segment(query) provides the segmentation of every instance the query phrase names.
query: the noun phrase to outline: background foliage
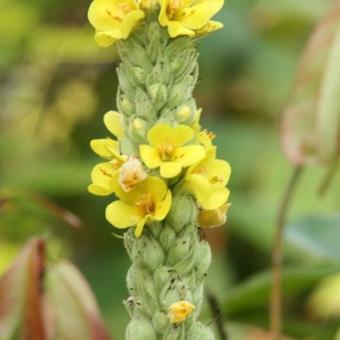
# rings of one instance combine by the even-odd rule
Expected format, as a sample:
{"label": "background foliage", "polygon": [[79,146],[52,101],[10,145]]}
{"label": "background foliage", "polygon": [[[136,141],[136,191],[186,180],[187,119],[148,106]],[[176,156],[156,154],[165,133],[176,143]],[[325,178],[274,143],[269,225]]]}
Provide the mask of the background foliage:
{"label": "background foliage", "polygon": [[[114,237],[112,228],[104,219],[105,200],[90,196],[86,191],[91,167],[97,162],[89,149],[88,141],[106,133],[101,120],[105,112],[114,108],[117,80],[114,69],[117,58],[114,48],[103,50],[96,47],[86,16],[89,1],[0,0],[0,179],[0,273],[4,271],[26,240],[35,235],[48,237],[48,257],[52,262],[61,257],[71,258],[81,269],[93,288],[107,324],[116,339],[122,339],[127,318],[121,302],[126,296],[124,276],[128,268],[128,261],[121,240]],[[267,328],[268,314],[270,250],[278,204],[291,171],[291,165],[285,160],[279,141],[281,114],[288,98],[303,47],[315,24],[330,8],[331,0],[283,0],[278,3],[270,0],[240,0],[228,2],[217,18],[225,24],[224,29],[199,42],[201,78],[196,94],[199,106],[203,107],[204,125],[216,133],[221,158],[226,158],[234,168],[230,185],[232,206],[226,227],[206,232],[216,255],[208,280],[208,288],[219,298],[232,340],[245,339],[249,331],[254,337],[258,335],[250,325]],[[311,166],[306,171],[295,196],[286,238],[286,270],[284,274],[286,333],[294,338],[333,339],[339,322],[340,312],[339,290],[326,282],[320,287],[327,292],[320,296],[312,293],[323,278],[340,271],[339,239],[340,235],[340,177],[336,176],[329,191],[322,198],[316,192],[327,170]],[[204,315],[207,323],[215,317],[207,310]],[[334,296],[339,296],[335,305]]]}

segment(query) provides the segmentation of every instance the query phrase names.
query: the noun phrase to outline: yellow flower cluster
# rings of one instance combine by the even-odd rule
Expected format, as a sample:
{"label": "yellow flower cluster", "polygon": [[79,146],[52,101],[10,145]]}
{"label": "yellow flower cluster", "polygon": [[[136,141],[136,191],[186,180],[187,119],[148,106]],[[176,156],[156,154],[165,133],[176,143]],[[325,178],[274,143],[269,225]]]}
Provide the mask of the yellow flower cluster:
{"label": "yellow flower cluster", "polygon": [[121,115],[117,112],[111,111],[104,115],[104,122],[107,128],[118,139],[96,139],[91,141],[91,149],[106,161],[96,165],[91,173],[92,182],[88,188],[91,193],[102,196],[114,194],[119,198],[106,208],[106,218],[114,226],[118,228],[135,227],[135,237],[141,236],[145,223],[164,220],[172,206],[172,190],[175,185],[180,187],[190,193],[196,198],[200,212],[198,223],[203,227],[210,227],[224,224],[229,192],[226,187],[231,171],[229,164],[225,161],[216,159],[216,148],[212,143],[212,135],[202,130],[199,124],[199,111],[192,126],[182,125],[171,125],[163,123],[156,123],[147,133],[147,144],[140,145],[138,154],[133,156],[127,156],[121,153],[120,142],[124,137]]}
{"label": "yellow flower cluster", "polygon": [[107,47],[119,40],[127,38],[133,30],[144,17],[146,12],[151,7],[160,6],[159,19],[160,26],[167,27],[169,35],[173,38],[182,35],[186,35],[191,37],[203,35],[223,27],[223,25],[219,22],[209,20],[222,8],[224,0],[138,0],[94,0],[89,8],[88,17],[91,24],[96,29],[95,39],[99,46],[103,47]]}

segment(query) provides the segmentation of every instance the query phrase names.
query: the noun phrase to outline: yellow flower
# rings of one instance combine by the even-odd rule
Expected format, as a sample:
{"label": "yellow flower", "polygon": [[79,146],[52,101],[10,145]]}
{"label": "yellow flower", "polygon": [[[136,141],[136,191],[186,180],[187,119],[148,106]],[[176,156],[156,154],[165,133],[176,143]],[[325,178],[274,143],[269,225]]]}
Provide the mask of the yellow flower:
{"label": "yellow flower", "polygon": [[215,209],[209,210],[201,210],[198,216],[198,225],[203,228],[212,228],[220,226],[226,223],[227,219],[226,214],[230,204],[224,204],[220,207]]}
{"label": "yellow flower", "polygon": [[168,309],[168,316],[170,323],[175,324],[179,324],[185,321],[191,314],[195,308],[195,306],[191,303],[187,301],[183,300],[172,304]]}
{"label": "yellow flower", "polygon": [[203,208],[208,210],[217,209],[227,202],[229,195],[229,190],[225,186],[229,179],[231,171],[230,165],[225,161],[216,159],[216,147],[210,147],[205,158],[198,164],[189,168],[188,172],[185,178],[184,184],[184,188],[191,192],[196,198],[198,202]]}
{"label": "yellow flower", "polygon": [[172,199],[171,192],[163,180],[157,177],[148,177],[147,179],[135,186],[133,190],[126,192],[119,185],[115,189],[115,193],[120,200],[114,202],[109,205],[106,210],[106,218],[114,227],[124,229],[132,226],[136,226],[135,233],[135,237],[140,237],[142,233],[145,223],[152,221],[160,221],[164,219],[170,210]]}
{"label": "yellow flower", "polygon": [[88,191],[93,194],[97,195],[102,196],[108,195],[114,192],[114,183],[118,180],[119,170],[123,163],[125,162],[126,158],[120,154],[119,149],[119,143],[109,138],[105,139],[98,139],[92,140],[90,144],[92,149],[95,153],[103,158],[109,160],[106,162],[100,163],[96,165],[92,171],[91,176],[92,183],[88,187]]}
{"label": "yellow flower", "polygon": [[139,7],[135,0],[94,0],[90,6],[88,14],[88,18],[91,24],[96,29],[95,39],[98,45],[102,47],[108,47],[118,40],[122,39],[126,39],[137,24],[144,16],[144,12]]}
{"label": "yellow flower", "polygon": [[182,35],[187,35],[192,37],[197,34],[203,34],[200,32],[208,32],[223,26],[221,23],[217,26],[216,22],[211,22],[210,18],[216,14],[222,7],[224,2],[223,0],[195,0],[191,1],[185,0],[160,0],[161,6],[159,17],[159,21],[161,25],[168,28],[169,35],[173,38]]}
{"label": "yellow flower", "polygon": [[181,172],[182,168],[190,166],[202,160],[205,155],[205,149],[200,145],[191,145],[183,146],[193,139],[194,135],[192,128],[184,125],[178,125],[172,128],[170,125],[159,123],[152,127],[149,131],[147,137],[150,145],[140,145],[140,154],[141,158],[148,168],[152,169],[160,167],[160,175],[164,178],[172,178],[176,176]]}

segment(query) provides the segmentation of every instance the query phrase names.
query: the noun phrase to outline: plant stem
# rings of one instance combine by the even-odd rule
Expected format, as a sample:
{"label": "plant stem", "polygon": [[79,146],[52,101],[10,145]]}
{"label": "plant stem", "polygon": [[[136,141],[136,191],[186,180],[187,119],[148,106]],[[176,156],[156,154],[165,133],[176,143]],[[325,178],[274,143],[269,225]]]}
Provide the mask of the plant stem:
{"label": "plant stem", "polygon": [[272,340],[277,340],[281,339],[282,327],[282,271],[283,253],[284,229],[291,200],[298,182],[301,177],[303,167],[297,166],[294,170],[288,183],[288,185],[279,208],[277,220],[277,225],[275,233],[272,251],[272,286],[270,310],[271,328]]}

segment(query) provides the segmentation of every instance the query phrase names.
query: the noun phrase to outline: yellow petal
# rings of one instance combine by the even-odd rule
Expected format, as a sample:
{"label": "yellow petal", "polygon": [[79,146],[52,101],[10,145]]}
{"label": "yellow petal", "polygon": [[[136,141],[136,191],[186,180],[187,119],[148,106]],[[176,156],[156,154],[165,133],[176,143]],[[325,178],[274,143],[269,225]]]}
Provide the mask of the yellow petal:
{"label": "yellow petal", "polygon": [[140,145],[140,156],[143,161],[148,168],[153,169],[159,167],[161,163],[162,162],[157,149],[148,145]]}
{"label": "yellow petal", "polygon": [[196,198],[199,204],[205,209],[210,210],[215,209],[221,206],[227,202],[229,195],[229,190],[223,186],[215,184],[215,185],[210,184],[208,180],[204,177],[196,174],[190,174],[186,176],[184,184],[184,188],[191,192]]}
{"label": "yellow petal", "polygon": [[106,127],[113,135],[117,137],[117,139],[122,139],[124,136],[123,122],[123,118],[121,114],[119,112],[115,111],[108,111],[104,116],[104,123]]}
{"label": "yellow petal", "polygon": [[88,17],[89,21],[96,30],[95,39],[99,46],[103,47],[107,47],[119,39],[126,39],[139,21],[144,17],[144,12],[139,9],[135,1],[129,0],[94,0],[89,8]]}
{"label": "yellow petal", "polygon": [[190,146],[185,146],[178,149],[176,153],[176,157],[177,157],[176,161],[180,163],[183,167],[186,167],[197,163],[201,161],[204,157],[206,153],[206,152],[203,146],[197,145],[188,145]]}
{"label": "yellow petal", "polygon": [[173,127],[167,124],[162,123],[158,123],[152,127],[149,131],[147,136],[149,143],[153,146],[157,146],[161,144],[168,143],[172,143],[178,146],[185,144],[191,140],[192,140],[194,134],[193,130],[189,126],[183,125],[178,125]]}
{"label": "yellow petal", "polygon": [[111,158],[115,152],[116,153],[119,154],[119,146],[118,142],[108,138],[104,139],[95,139],[90,142],[91,149],[98,155],[104,158]]}
{"label": "yellow petal", "polygon": [[191,37],[195,36],[195,32],[192,30],[188,28],[180,22],[174,21],[172,21],[168,23],[168,32],[171,38],[174,38],[178,36],[185,35]]}
{"label": "yellow petal", "polygon": [[139,221],[138,222],[135,229],[135,235],[138,239],[140,237],[143,231],[145,224],[147,221],[149,217],[150,216],[146,216]]}
{"label": "yellow petal", "polygon": [[126,192],[116,183],[114,189],[116,195],[121,199],[127,203],[134,204],[139,201],[142,196],[146,194],[150,194],[155,202],[163,200],[166,195],[167,191],[167,186],[165,182],[160,177],[151,176],[146,178],[143,182],[141,182],[134,187],[130,192]]}
{"label": "yellow petal", "polygon": [[135,1],[127,0],[94,0],[91,4],[89,8],[88,14],[88,18],[92,26],[96,28],[98,32],[99,31],[109,31],[118,26],[118,27],[122,24],[122,20],[124,17],[119,20],[113,18],[118,15],[119,17],[123,14],[120,8],[123,5],[128,5],[131,9],[130,13],[138,8]]}
{"label": "yellow petal", "polygon": [[137,206],[130,205],[122,201],[116,201],[107,206],[105,214],[107,219],[114,227],[123,229],[137,224],[141,220],[145,217],[141,215],[141,213]]}
{"label": "yellow petal", "polygon": [[[113,186],[113,181],[117,179],[118,175],[117,168],[112,163],[107,162],[105,163],[101,163],[96,165],[92,170],[91,175],[92,185],[89,186],[89,191],[94,194],[102,196],[103,195],[109,195],[114,191]],[[106,192],[106,194],[103,193]]]}
{"label": "yellow petal", "polygon": [[159,201],[156,205],[155,213],[154,211],[153,217],[155,220],[160,221],[164,219],[167,215],[171,207],[172,201],[172,195],[170,190],[169,189],[164,200],[160,202]]}
{"label": "yellow petal", "polygon": [[209,21],[206,25],[197,31],[196,30],[196,35],[204,35],[215,31],[220,29],[224,27],[224,26],[221,22],[213,21]]}
{"label": "yellow petal", "polygon": [[205,228],[211,228],[220,226],[226,223],[227,218],[226,215],[228,209],[230,205],[229,204],[225,204],[220,207],[216,209],[210,210],[204,210],[200,211],[198,218],[198,223],[200,227]]}
{"label": "yellow petal", "polygon": [[94,39],[98,46],[103,47],[108,47],[115,43],[116,41],[120,39],[121,38],[117,38],[117,34],[114,34],[113,31],[109,31],[107,32],[100,32],[95,34]]}
{"label": "yellow petal", "polygon": [[218,177],[221,184],[226,185],[230,177],[231,173],[231,168],[229,163],[223,160],[217,159],[215,159],[210,165],[209,169],[208,170],[208,176],[212,179]]}
{"label": "yellow petal", "polygon": [[94,0],[91,4],[89,8],[88,15],[88,19],[92,26],[100,30],[108,30],[112,29],[113,24],[113,20],[112,19],[107,13],[107,9],[113,10],[112,9],[112,1],[108,0]]}
{"label": "yellow petal", "polygon": [[122,23],[121,28],[122,37],[125,39],[129,36],[131,32],[139,21],[143,18],[144,18],[144,12],[140,10],[134,10],[127,14]]}
{"label": "yellow petal", "polygon": [[190,29],[196,30],[202,28],[208,23],[210,18],[218,12],[223,6],[224,0],[209,0],[207,1],[203,1],[195,5],[183,10],[183,18],[180,19],[186,27]]}
{"label": "yellow petal", "polygon": [[158,177],[154,176],[150,176],[143,182],[139,184],[139,190],[144,193],[150,193],[155,202],[163,201],[168,191],[167,185],[164,180]]}
{"label": "yellow petal", "polygon": [[182,166],[180,162],[163,162],[160,167],[160,173],[161,177],[166,178],[172,178],[176,176],[181,172]]}
{"label": "yellow petal", "polygon": [[99,196],[106,196],[112,193],[112,191],[102,187],[95,184],[90,184],[88,187],[88,191],[92,194]]}

